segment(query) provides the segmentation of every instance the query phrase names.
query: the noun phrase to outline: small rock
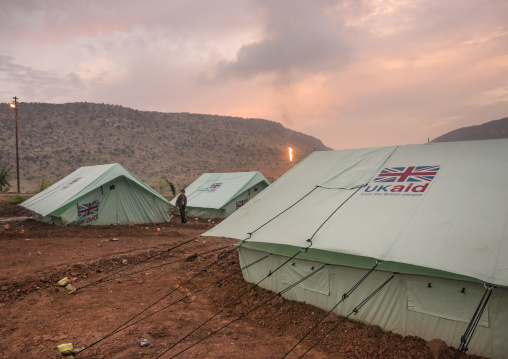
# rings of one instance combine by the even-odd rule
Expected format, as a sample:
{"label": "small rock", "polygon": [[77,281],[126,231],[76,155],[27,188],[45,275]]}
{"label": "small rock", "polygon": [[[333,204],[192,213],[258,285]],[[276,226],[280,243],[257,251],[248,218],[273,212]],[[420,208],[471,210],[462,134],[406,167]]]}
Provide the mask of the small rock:
{"label": "small rock", "polygon": [[428,342],[427,343],[427,347],[428,346],[431,352],[434,359],[438,359],[441,357],[441,353],[445,352],[448,348],[447,344],[442,340],[438,339],[433,339],[432,341]]}
{"label": "small rock", "polygon": [[122,260],[122,264],[125,265],[129,264],[128,263],[127,259],[123,259],[125,260]]}
{"label": "small rock", "polygon": [[119,239],[117,238],[112,238],[111,241],[119,241]]}
{"label": "small rock", "polygon": [[373,325],[375,326],[371,326],[370,329],[371,332],[375,338],[380,339],[383,335],[383,331],[381,327],[377,325]]}
{"label": "small rock", "polygon": [[142,339],[140,343],[141,348],[142,347],[146,347],[150,345],[150,343],[149,339]]}
{"label": "small rock", "polygon": [[102,240],[100,241],[101,243],[110,241],[107,239]]}
{"label": "small rock", "polygon": [[277,297],[273,299],[271,303],[273,307],[277,308],[281,307],[284,303],[284,299],[281,297]]}
{"label": "small rock", "polygon": [[115,281],[118,283],[123,283],[123,280],[119,278]]}

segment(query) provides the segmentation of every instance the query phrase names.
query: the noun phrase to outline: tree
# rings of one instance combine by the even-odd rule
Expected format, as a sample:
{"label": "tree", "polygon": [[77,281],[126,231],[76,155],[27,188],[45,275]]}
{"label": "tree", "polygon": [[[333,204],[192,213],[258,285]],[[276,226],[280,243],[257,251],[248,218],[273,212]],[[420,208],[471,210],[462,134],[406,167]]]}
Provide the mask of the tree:
{"label": "tree", "polygon": [[159,193],[163,194],[161,193],[163,193],[165,189],[168,185],[163,179],[160,179],[158,182],[157,187],[158,185]]}
{"label": "tree", "polygon": [[36,188],[35,189],[34,193],[39,193],[43,191],[49,187],[53,184],[51,180],[49,178],[43,177],[38,183]]}
{"label": "tree", "polygon": [[176,197],[176,190],[174,184],[168,180],[168,179],[164,177],[164,179],[169,187],[170,187],[171,191],[174,197],[175,195]]}
{"label": "tree", "polygon": [[10,177],[10,172],[12,168],[12,166],[8,166],[5,164],[1,167],[0,174],[0,192],[3,193],[7,192],[12,186],[9,181],[11,176]]}

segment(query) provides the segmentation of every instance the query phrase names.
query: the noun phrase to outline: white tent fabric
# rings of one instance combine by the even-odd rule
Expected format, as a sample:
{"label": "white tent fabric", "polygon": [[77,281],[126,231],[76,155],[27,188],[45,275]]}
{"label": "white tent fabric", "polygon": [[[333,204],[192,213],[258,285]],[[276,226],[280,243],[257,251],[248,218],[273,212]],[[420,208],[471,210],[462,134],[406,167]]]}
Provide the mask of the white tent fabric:
{"label": "white tent fabric", "polygon": [[[372,258],[424,267],[457,274],[498,285],[508,286],[508,164],[508,139],[443,143],[370,149],[317,152],[312,154],[249,203],[248,208],[235,214],[204,235],[223,236],[256,242],[304,247],[308,245],[307,239],[312,238],[312,248],[327,251]],[[299,200],[297,204],[249,236],[255,230]],[[395,172],[395,182],[385,181],[391,177],[380,175],[385,170]],[[435,173],[427,178],[422,172]],[[410,168],[416,175],[408,176]]]}
{"label": "white tent fabric", "polygon": [[[208,218],[225,218],[256,196],[270,184],[260,172],[234,172],[232,173],[204,173],[190,185],[186,188],[187,204],[187,212],[193,216]],[[170,203],[174,206],[176,206],[177,195]]]}
{"label": "white tent fabric", "polygon": [[[483,284],[450,279],[400,273],[360,311],[351,319],[374,325],[378,325],[385,330],[404,335],[418,336],[428,341],[438,338],[445,341],[448,345],[457,347],[464,332],[485,290]],[[343,294],[347,292],[366,274],[367,270],[338,265],[327,265],[323,270],[284,294],[286,299],[299,301],[314,305],[326,311],[332,309],[341,298]],[[506,325],[508,318],[508,288],[496,288],[473,336],[467,353],[481,355],[494,359],[504,359],[508,350],[508,329]],[[323,262],[303,260],[296,258],[261,283],[262,287],[276,292],[280,292],[312,272],[312,268],[320,268]],[[334,310],[337,315],[346,316],[392,274],[388,272],[377,270],[372,273],[349,297]],[[269,273],[285,263],[288,257],[272,255],[261,263],[243,271],[245,279],[252,283],[258,283]],[[239,249],[240,266],[246,266],[266,256],[266,251],[253,250],[243,246]]]}
{"label": "white tent fabric", "polygon": [[34,212],[34,218],[48,223],[63,225],[94,225],[131,222],[140,223],[154,223],[170,221],[169,202],[127,170],[118,164],[108,164],[93,166],[81,167],[45,190],[25,201],[20,205]]}
{"label": "white tent fabric", "polygon": [[416,335],[428,340],[439,338],[456,347],[484,292],[483,283],[491,283],[497,286],[469,346],[469,352],[496,358],[507,358],[508,284],[508,139],[426,144],[379,148],[318,152],[312,154],[251,201],[245,209],[234,214],[203,235],[235,238],[243,241],[239,251],[242,267],[270,253],[274,253],[261,268],[251,267],[243,272],[246,280],[256,283],[298,252],[291,266],[284,267],[261,284],[265,288],[278,292],[300,279],[314,267],[326,263],[326,271],[286,293],[284,297],[310,303],[328,311],[374,264],[376,259],[384,261],[344,304],[335,310],[338,315],[346,315],[393,272],[399,273],[386,289],[379,293],[356,318],[403,335]]}

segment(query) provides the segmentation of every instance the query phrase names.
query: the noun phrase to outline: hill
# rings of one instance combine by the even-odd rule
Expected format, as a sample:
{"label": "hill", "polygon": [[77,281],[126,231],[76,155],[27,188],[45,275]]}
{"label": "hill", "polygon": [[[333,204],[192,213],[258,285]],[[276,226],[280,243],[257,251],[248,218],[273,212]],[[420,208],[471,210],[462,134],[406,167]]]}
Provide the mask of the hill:
{"label": "hill", "polygon": [[[156,188],[160,179],[165,176],[178,187],[188,184],[204,172],[219,172],[260,170],[266,177],[277,178],[314,150],[328,150],[319,139],[288,129],[276,122],[259,119],[185,113],[167,113],[136,110],[120,106],[90,103],[49,104],[45,103],[20,103],[18,113],[20,168],[22,192],[32,191],[43,178],[54,182],[82,166],[111,163],[119,163],[150,185]],[[11,184],[15,187],[15,138],[13,110],[6,104],[0,110],[0,164],[13,165]],[[294,148],[294,163],[288,160],[288,146]]]}
{"label": "hill", "polygon": [[480,140],[489,139],[508,138],[508,117],[502,119],[491,121],[480,125],[465,127],[454,130],[436,138],[431,142],[450,142],[457,141]]}

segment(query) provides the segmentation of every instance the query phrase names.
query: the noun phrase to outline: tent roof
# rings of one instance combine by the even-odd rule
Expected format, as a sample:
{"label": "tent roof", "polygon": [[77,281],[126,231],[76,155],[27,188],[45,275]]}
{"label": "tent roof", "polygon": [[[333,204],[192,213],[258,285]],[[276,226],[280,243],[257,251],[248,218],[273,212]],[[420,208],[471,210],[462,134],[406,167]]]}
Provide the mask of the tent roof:
{"label": "tent roof", "polygon": [[58,216],[65,212],[70,205],[75,205],[76,200],[102,185],[122,176],[127,178],[165,202],[170,203],[149,186],[144,183],[118,163],[111,164],[81,167],[46,189],[21,204],[24,207],[43,216],[51,215]]}
{"label": "tent roof", "polygon": [[[269,185],[269,183],[266,179],[259,171],[254,172],[213,173],[204,173],[190,185],[186,188],[187,202],[187,207],[221,209],[237,196],[251,187],[263,182]],[[176,206],[177,195],[170,203],[174,206]],[[221,184],[214,189],[209,187],[215,184]]]}
{"label": "tent roof", "polygon": [[[302,247],[307,247],[311,242],[311,248],[336,253],[366,257],[433,269],[508,287],[508,139],[441,143],[335,151],[314,152],[250,202],[248,207],[235,213],[204,235],[246,239],[251,242]],[[411,167],[417,167],[433,168],[434,175],[426,179],[422,176],[405,177],[405,181],[399,182],[404,176],[396,177],[395,182],[386,182],[391,177],[379,175],[384,171],[404,171]]]}

